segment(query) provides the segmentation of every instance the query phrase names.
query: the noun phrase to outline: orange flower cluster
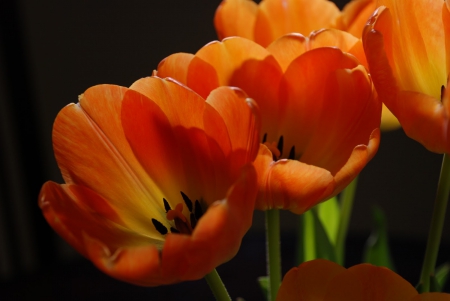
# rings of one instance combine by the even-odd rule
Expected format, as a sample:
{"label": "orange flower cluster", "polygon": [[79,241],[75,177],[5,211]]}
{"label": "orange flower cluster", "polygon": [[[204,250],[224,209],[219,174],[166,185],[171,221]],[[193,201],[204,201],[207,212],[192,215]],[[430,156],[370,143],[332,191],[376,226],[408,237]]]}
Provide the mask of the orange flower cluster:
{"label": "orange flower cluster", "polygon": [[[54,150],[65,184],[45,183],[39,197],[39,204],[48,223],[77,250],[108,275],[134,284],[151,286],[201,278],[236,254],[243,236],[251,225],[253,211],[280,208],[300,214],[317,204],[337,194],[352,181],[376,153],[379,145],[382,102],[395,114],[408,134],[432,151],[449,153],[450,149],[448,76],[450,71],[450,6],[448,1],[429,1],[383,0],[363,30],[363,26],[375,8],[375,0],[354,0],[341,11],[331,2],[323,0],[263,0],[259,5],[249,0],[225,0],[217,10],[215,24],[220,38],[239,35],[206,45],[195,54],[179,53],[165,58],[151,77],[138,80],[129,88],[110,85],[94,86],[80,96],[79,103],[66,106],[56,118],[53,131]],[[398,276],[384,269],[361,265],[347,270],[322,260],[302,265],[287,274],[279,295],[279,300],[449,300],[439,297],[417,296],[417,292]],[[368,298],[366,294],[378,290],[374,283],[384,287],[377,293],[392,299]],[[300,276],[301,286],[294,285]],[[329,299],[329,294],[342,297]]]}
{"label": "orange flower cluster", "polygon": [[382,106],[374,95],[372,82],[364,67],[354,57],[335,48],[321,46],[339,41],[351,52],[358,41],[340,32],[324,30],[307,38],[301,35],[289,35],[282,37],[266,48],[246,39],[237,37],[226,39],[222,42],[213,42],[200,49],[195,55],[182,53],[172,55],[161,62],[157,71],[157,76],[174,78],[205,97],[214,89],[220,86],[238,86],[245,90],[257,103],[261,111],[262,125],[261,139],[262,145],[255,164],[258,175],[259,191],[255,209],[265,210],[275,208],[287,209],[299,214],[338,193],[351,182],[377,151],[379,143],[379,129]]}
{"label": "orange flower cluster", "polygon": [[221,39],[232,36],[240,36],[254,41],[266,47],[278,38],[286,34],[296,32],[304,35],[308,35],[313,31],[325,28],[334,28],[346,31],[360,39],[362,32],[362,28],[376,7],[376,0],[355,0],[348,3],[341,12],[333,2],[326,0],[287,0],[283,1],[275,0],[262,0],[258,5],[252,0],[223,0],[216,12],[214,22],[219,38]]}

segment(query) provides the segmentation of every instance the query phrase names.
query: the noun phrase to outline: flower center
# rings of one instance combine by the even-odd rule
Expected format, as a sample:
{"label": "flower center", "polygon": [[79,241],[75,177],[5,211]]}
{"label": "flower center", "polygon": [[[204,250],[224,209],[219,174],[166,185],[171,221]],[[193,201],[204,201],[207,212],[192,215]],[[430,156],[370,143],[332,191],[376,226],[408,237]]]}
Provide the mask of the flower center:
{"label": "flower center", "polygon": [[[265,133],[263,137],[262,143],[267,146],[272,153],[274,162],[275,161],[280,160],[283,152],[284,140],[283,135],[281,135],[277,144],[275,141],[271,142],[272,143],[266,141],[267,139],[267,133]],[[295,160],[295,146],[294,144],[291,148],[288,156],[287,159],[294,160]]]}
{"label": "flower center", "polygon": [[[190,235],[195,227],[198,221],[203,214],[203,209],[199,201],[197,199],[194,204],[187,195],[181,191],[181,195],[185,204],[189,211],[189,220],[183,213],[183,203],[178,203],[173,210],[168,202],[164,197],[163,200],[164,207],[166,211],[166,218],[170,225],[171,223],[170,232],[173,233],[179,233],[186,234]],[[162,235],[166,235],[169,231],[165,225],[156,219],[152,218],[152,222],[156,230]]]}

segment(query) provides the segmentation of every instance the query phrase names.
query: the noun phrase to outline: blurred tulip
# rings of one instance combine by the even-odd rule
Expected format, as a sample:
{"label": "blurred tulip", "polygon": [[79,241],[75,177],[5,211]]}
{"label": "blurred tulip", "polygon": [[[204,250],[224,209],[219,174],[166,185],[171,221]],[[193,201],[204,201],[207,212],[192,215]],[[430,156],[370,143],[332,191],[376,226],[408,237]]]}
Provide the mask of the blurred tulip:
{"label": "blurred tulip", "polygon": [[285,275],[276,299],[278,301],[381,301],[426,301],[450,301],[450,295],[443,293],[428,293],[419,295],[415,288],[403,278],[387,268],[374,266],[369,264],[360,264],[346,269],[335,263],[322,259],[318,259],[302,263],[297,267],[293,268]]}

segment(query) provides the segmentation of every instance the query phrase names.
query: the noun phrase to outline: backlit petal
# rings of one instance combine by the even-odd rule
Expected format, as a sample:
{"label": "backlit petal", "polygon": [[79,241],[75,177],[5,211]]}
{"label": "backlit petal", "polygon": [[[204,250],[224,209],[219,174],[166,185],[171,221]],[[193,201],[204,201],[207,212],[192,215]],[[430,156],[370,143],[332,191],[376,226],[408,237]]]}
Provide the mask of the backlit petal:
{"label": "backlit petal", "polygon": [[322,0],[288,0],[284,1],[266,0],[260,3],[255,25],[255,41],[260,44],[266,47],[274,40],[286,34],[294,32],[307,36],[313,31],[317,29],[334,27],[336,20],[340,15],[340,11],[333,2]]}
{"label": "backlit petal", "polygon": [[258,5],[252,0],[223,0],[215,12],[214,23],[219,39],[221,40],[227,37],[238,36],[250,39],[253,39],[254,26],[258,9]]}
{"label": "backlit petal", "polygon": [[361,38],[364,26],[369,18],[375,10],[377,6],[377,0],[353,0],[347,3],[342,11],[342,15],[341,20],[343,23],[343,28],[349,33],[358,38]]}
{"label": "backlit petal", "polygon": [[157,72],[157,76],[161,78],[171,77],[175,79],[179,82],[185,85],[187,84],[187,75],[188,67],[190,63],[194,56],[193,54],[183,53],[177,53],[169,56],[162,61],[158,65]]}
{"label": "backlit petal", "polygon": [[[109,85],[91,87],[82,95],[79,104],[71,104],[67,106],[58,114],[53,127],[53,141],[55,156],[66,183],[75,184],[86,187],[96,192],[110,203],[111,207],[116,211],[121,212],[123,222],[129,227],[144,233],[149,231],[147,214],[154,212],[150,202],[142,201],[138,203],[134,200],[150,200],[160,192],[158,188],[146,174],[136,159],[125,138],[121,124],[120,119],[121,99],[126,92],[126,88]],[[120,189],[111,189],[111,187],[120,187]]]}

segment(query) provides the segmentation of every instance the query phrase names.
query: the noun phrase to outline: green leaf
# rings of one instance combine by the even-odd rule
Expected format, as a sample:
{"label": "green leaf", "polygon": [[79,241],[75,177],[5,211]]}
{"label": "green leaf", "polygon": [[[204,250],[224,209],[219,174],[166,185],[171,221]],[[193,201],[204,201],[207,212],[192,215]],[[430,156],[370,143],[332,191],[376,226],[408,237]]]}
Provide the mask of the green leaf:
{"label": "green leaf", "polygon": [[381,266],[386,267],[394,271],[394,267],[390,251],[388,242],[387,227],[386,217],[381,209],[377,207],[373,207],[372,212],[374,224],[374,229],[371,234],[366,243],[363,259],[363,261],[373,264],[377,266]]}
{"label": "green leaf", "polygon": [[336,243],[340,218],[340,208],[339,203],[337,197],[334,197],[324,202],[323,202],[316,206],[317,210],[318,216],[324,229],[327,234],[330,241],[335,247]]}
{"label": "green leaf", "polygon": [[316,251],[315,226],[314,217],[311,210],[303,213],[303,224],[302,222],[303,230],[303,258],[302,262],[312,260],[317,258]]}
{"label": "green leaf", "polygon": [[264,296],[264,300],[268,301],[269,291],[269,277],[267,276],[262,276],[257,279]]}
{"label": "green leaf", "polygon": [[334,245],[332,244],[324,227],[315,209],[309,211],[313,214],[312,215],[314,220],[315,236],[315,244],[316,258],[326,259],[331,261],[336,262],[336,254]]}
{"label": "green leaf", "polygon": [[450,271],[450,265],[448,262],[440,266],[436,269],[435,276],[434,276],[439,285],[441,289],[444,288],[447,281],[449,277]]}

